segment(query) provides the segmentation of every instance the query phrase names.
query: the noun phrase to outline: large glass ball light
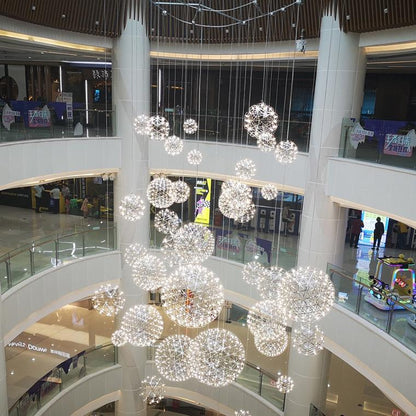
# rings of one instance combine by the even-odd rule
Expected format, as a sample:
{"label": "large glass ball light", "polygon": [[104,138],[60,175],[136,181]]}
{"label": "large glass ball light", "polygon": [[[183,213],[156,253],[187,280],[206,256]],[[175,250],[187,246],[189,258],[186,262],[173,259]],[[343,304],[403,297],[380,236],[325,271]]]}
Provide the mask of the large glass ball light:
{"label": "large glass ball light", "polygon": [[163,234],[167,234],[175,232],[179,228],[181,221],[178,216],[174,211],[168,209],[164,209],[156,213],[154,220],[154,225],[157,230]]}
{"label": "large glass ball light", "polygon": [[326,316],[334,304],[335,294],[334,286],[327,275],[322,271],[308,267],[306,268],[300,267],[285,273],[282,279],[277,284],[277,289],[276,293],[280,293],[280,297],[282,305],[287,312],[289,318],[292,318],[295,322],[308,323],[317,321]]}
{"label": "large glass ball light", "polygon": [[187,355],[192,339],[185,335],[173,335],[166,338],[158,345],[155,356],[155,363],[157,369],[162,376],[171,381],[185,381],[190,377],[189,372],[189,367],[187,359]]}
{"label": "large glass ball light", "polygon": [[228,180],[222,184],[220,197],[218,203],[219,208],[222,214],[228,218],[237,219],[247,215],[248,212],[253,213],[251,208],[253,204],[251,188],[247,185],[239,181],[233,180]]}
{"label": "large glass ball light", "polygon": [[235,168],[236,176],[242,179],[244,179],[248,180],[254,177],[256,173],[256,168],[255,164],[252,160],[245,158],[247,159],[243,159],[236,163]]}
{"label": "large glass ball light", "polygon": [[183,264],[200,263],[209,258],[213,253],[215,245],[215,240],[211,231],[207,228],[200,224],[192,223],[188,223],[177,230],[173,236],[173,249],[174,255],[176,255],[179,263]]}
{"label": "large glass ball light", "polygon": [[244,368],[245,358],[245,353],[243,345],[237,336],[225,329],[209,329],[200,333],[191,343],[188,353],[191,374],[199,381],[210,386],[221,387],[233,382],[239,375]]}
{"label": "large glass ball light", "polygon": [[324,336],[323,332],[317,326],[307,325],[303,325],[299,328],[295,328],[293,331],[293,335],[292,340],[293,346],[297,349],[298,353],[307,356],[317,355],[322,349],[323,351]]}
{"label": "large glass ball light", "polygon": [[290,376],[284,375],[282,375],[278,377],[278,378],[275,385],[278,390],[282,393],[287,394],[285,393],[290,393],[293,389],[294,388],[294,384],[293,380]]}
{"label": "large glass ball light", "polygon": [[125,249],[124,254],[124,261],[125,261],[127,265],[132,266],[136,259],[147,254],[147,251],[145,247],[138,243],[132,243]]}
{"label": "large glass ball light", "polygon": [[155,177],[149,184],[147,188],[147,197],[150,203],[157,208],[167,208],[173,204],[174,202],[173,183],[167,178],[163,175]]}
{"label": "large glass ball light", "polygon": [[179,181],[173,182],[173,186],[174,202],[177,203],[182,203],[188,200],[190,194],[190,190],[189,185],[185,182],[181,180],[177,180]]}
{"label": "large glass ball light", "polygon": [[260,295],[263,299],[277,300],[281,298],[281,293],[279,284],[286,274],[286,270],[277,266],[273,266],[267,269],[266,268],[263,275],[263,279],[258,283],[258,288]]}
{"label": "large glass ball light", "polygon": [[127,341],[134,346],[144,347],[153,345],[161,336],[163,329],[163,320],[162,316],[154,306],[150,305],[135,305],[126,312],[122,318],[121,323],[121,330],[125,333]]}
{"label": "large glass ball light", "polygon": [[269,200],[275,200],[278,194],[278,189],[272,184],[265,184],[261,189],[261,195],[264,199]]}
{"label": "large glass ball light", "polygon": [[279,337],[272,339],[264,339],[259,337],[255,337],[254,341],[256,349],[262,354],[268,357],[276,357],[282,354],[286,349],[288,345],[289,338],[287,332],[283,329]]}
{"label": "large glass ball light", "polygon": [[140,395],[145,403],[151,406],[160,403],[166,393],[166,389],[164,384],[160,378],[155,376],[148,376],[141,382]]}
{"label": "large glass ball light", "polygon": [[263,152],[269,152],[275,149],[276,145],[276,139],[274,135],[272,133],[268,132],[264,132],[256,136],[257,140],[257,145],[259,149]]}
{"label": "large glass ball light", "polygon": [[182,139],[174,135],[167,137],[165,141],[164,142],[164,146],[165,150],[169,155],[174,156],[179,155],[182,151],[184,146],[183,141]]}
{"label": "large glass ball light", "polygon": [[121,199],[119,210],[122,217],[128,221],[133,222],[139,220],[144,215],[145,209],[145,205],[142,199],[139,195],[130,194]]}
{"label": "large glass ball light", "polygon": [[134,120],[134,128],[137,134],[142,135],[149,135],[150,129],[149,120],[150,122],[150,117],[144,114],[142,114],[137,116]]}
{"label": "large glass ball light", "polygon": [[254,218],[256,211],[256,207],[252,201],[251,200],[249,204],[247,204],[246,208],[242,214],[234,218],[237,223],[246,223],[250,221]]}
{"label": "large glass ball light", "polygon": [[157,115],[155,116],[150,117],[149,122],[149,136],[151,140],[159,141],[163,141],[164,140],[168,137],[169,133],[169,123],[164,117]]}
{"label": "large glass ball light", "polygon": [[263,102],[252,106],[251,106],[247,112],[244,117],[244,127],[247,131],[250,136],[256,138],[260,135],[264,133],[274,133],[278,127],[279,121],[278,116],[276,112],[272,107],[268,105]]}
{"label": "large glass ball light", "polygon": [[191,118],[184,120],[183,126],[184,132],[187,134],[195,134],[198,129],[198,125],[197,121]]}
{"label": "large glass ball light", "polygon": [[123,292],[119,291],[118,286],[113,286],[110,284],[106,284],[101,286],[94,294],[92,298],[92,304],[94,309],[98,311],[100,315],[108,316],[108,317],[117,315],[120,310],[123,309],[126,300],[123,297]]}
{"label": "large glass ball light", "polygon": [[161,290],[161,297],[165,311],[170,318],[179,325],[189,328],[199,328],[204,326],[216,319],[222,309],[224,302],[224,291],[219,279],[213,272],[200,265],[187,265],[182,266],[171,275]]}
{"label": "large glass ball light", "polygon": [[285,330],[285,328],[282,324],[281,318],[278,307],[271,299],[267,301],[261,301],[253,305],[249,310],[247,317],[247,326],[252,334],[259,339],[275,339],[280,337]]}
{"label": "large glass ball light", "polygon": [[202,157],[203,159],[202,153],[198,150],[194,149],[187,153],[187,160],[190,165],[199,165],[202,161]]}
{"label": "large glass ball light", "polygon": [[133,280],[136,285],[144,290],[149,291],[154,291],[161,287],[165,283],[167,270],[162,260],[155,256],[150,254],[148,254],[139,258],[133,263],[132,270],[132,274]]}
{"label": "large glass ball light", "polygon": [[286,140],[281,140],[277,145],[275,151],[275,157],[278,162],[284,164],[289,164],[293,162],[296,158],[298,151],[297,145],[292,141]]}
{"label": "large glass ball light", "polygon": [[266,272],[266,268],[259,263],[260,262],[253,261],[248,263],[243,266],[242,276],[244,281],[246,281],[249,285],[256,286],[262,281]]}

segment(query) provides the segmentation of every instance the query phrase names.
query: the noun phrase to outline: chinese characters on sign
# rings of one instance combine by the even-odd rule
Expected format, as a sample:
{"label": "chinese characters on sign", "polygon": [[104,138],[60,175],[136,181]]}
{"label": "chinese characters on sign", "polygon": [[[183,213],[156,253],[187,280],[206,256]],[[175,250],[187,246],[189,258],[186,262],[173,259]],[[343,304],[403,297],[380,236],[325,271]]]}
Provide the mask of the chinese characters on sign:
{"label": "chinese characters on sign", "polygon": [[383,152],[384,154],[400,156],[405,157],[412,157],[412,148],[411,139],[408,135],[386,134],[385,139]]}

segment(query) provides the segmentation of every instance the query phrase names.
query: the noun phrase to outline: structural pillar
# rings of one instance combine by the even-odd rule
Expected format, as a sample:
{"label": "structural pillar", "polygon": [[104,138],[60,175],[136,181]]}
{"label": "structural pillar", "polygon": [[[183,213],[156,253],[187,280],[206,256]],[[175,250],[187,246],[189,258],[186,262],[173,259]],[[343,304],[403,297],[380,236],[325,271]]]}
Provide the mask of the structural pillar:
{"label": "structural pillar", "polygon": [[[129,20],[124,31],[120,37],[114,41],[112,73],[113,79],[113,103],[115,110],[117,133],[122,141],[122,153],[121,170],[117,176],[115,183],[115,192],[114,205],[117,210],[119,206],[121,198],[130,193],[139,195],[146,201],[146,190],[149,180],[148,147],[148,139],[142,136],[137,136],[133,128],[134,118],[139,114],[149,114],[150,104],[150,64],[149,43],[144,23],[133,20]],[[119,362],[122,366],[122,376],[121,397],[116,408],[116,414],[122,416],[142,415],[146,414],[146,408],[139,394],[140,385],[145,376],[146,348],[135,347],[127,345],[119,348]],[[144,216],[136,222],[132,223],[122,219],[117,211],[118,237],[119,245],[122,252],[130,243],[140,243],[146,247],[149,243],[149,204],[144,204],[147,206]],[[140,289],[133,283],[131,276],[131,270],[123,261],[120,287],[126,298],[126,305],[122,314],[135,304],[147,304],[147,292]]]}
{"label": "structural pillar", "polygon": [[[298,255],[298,265],[326,270],[328,263],[342,266],[347,218],[347,210],[330,200],[325,191],[327,176],[328,158],[338,156],[341,133],[342,118],[359,116],[362,102],[365,72],[365,58],[359,47],[359,34],[345,33],[339,29],[339,20],[331,16],[324,16],[321,23],[320,41],[309,152],[309,167],[303,206],[301,232]],[[322,352],[315,357],[302,357],[292,347],[290,354],[288,373],[294,379],[295,387],[294,391],[287,395],[285,416],[308,416],[311,402],[318,407],[326,405],[323,401],[325,396],[327,352]]]}

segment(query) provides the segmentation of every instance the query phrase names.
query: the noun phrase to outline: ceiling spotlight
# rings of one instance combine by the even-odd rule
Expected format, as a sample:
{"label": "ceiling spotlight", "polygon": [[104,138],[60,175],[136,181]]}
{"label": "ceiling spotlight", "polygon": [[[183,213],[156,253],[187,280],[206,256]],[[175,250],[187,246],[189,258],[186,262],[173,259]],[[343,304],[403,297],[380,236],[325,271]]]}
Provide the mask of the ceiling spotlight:
{"label": "ceiling spotlight", "polygon": [[62,19],[65,19],[66,17],[65,13],[64,15],[63,13],[61,16]]}
{"label": "ceiling spotlight", "polygon": [[385,14],[388,14],[389,11],[388,8],[384,8],[384,10],[383,10]]}
{"label": "ceiling spotlight", "polygon": [[36,6],[34,5],[32,5],[31,10],[34,11],[36,10]]}
{"label": "ceiling spotlight", "polygon": [[229,33],[229,29],[225,29],[225,33],[229,34],[227,33]]}
{"label": "ceiling spotlight", "polygon": [[166,16],[167,14],[167,10],[162,10],[162,15]]}
{"label": "ceiling spotlight", "polygon": [[97,19],[95,22],[95,25],[99,26],[97,25],[99,25],[99,21]]}
{"label": "ceiling spotlight", "polygon": [[348,22],[351,18],[351,16],[350,15],[346,15],[346,19]]}

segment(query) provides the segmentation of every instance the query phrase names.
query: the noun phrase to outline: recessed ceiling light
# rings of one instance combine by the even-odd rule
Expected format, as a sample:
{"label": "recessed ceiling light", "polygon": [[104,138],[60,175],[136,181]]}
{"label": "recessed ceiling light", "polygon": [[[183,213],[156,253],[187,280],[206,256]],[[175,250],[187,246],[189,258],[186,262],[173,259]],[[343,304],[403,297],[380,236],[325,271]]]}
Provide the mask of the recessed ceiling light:
{"label": "recessed ceiling light", "polygon": [[65,13],[64,15],[63,13],[61,16],[62,19],[65,19],[66,17]]}
{"label": "recessed ceiling light", "polygon": [[10,375],[14,375],[14,370],[11,370]]}
{"label": "recessed ceiling light", "polygon": [[34,11],[36,10],[36,6],[34,5],[32,5],[31,10]]}
{"label": "recessed ceiling light", "polygon": [[32,361],[35,361],[35,358],[33,356]]}

